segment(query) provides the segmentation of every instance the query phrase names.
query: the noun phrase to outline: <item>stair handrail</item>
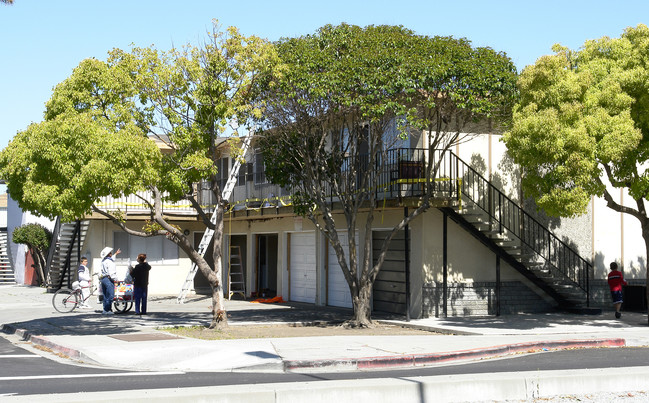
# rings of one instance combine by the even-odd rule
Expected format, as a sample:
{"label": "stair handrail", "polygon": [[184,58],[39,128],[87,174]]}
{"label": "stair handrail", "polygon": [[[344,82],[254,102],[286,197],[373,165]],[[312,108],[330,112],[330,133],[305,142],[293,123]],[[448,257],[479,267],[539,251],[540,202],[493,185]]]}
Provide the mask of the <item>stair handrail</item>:
{"label": "stair handrail", "polygon": [[[566,278],[570,280],[586,292],[589,299],[589,280],[592,264],[582,257],[571,247],[559,238],[535,218],[533,217],[473,168],[450,150],[445,151],[454,161],[450,161],[451,172],[447,173],[452,175],[452,169],[455,165],[455,180],[451,181],[458,183],[457,192],[461,191],[463,196],[468,198],[489,215],[489,217],[497,221],[500,226],[505,228],[518,238],[528,247],[561,273]],[[480,183],[477,188],[487,189],[487,195],[482,195],[490,205],[485,208],[484,204],[475,198],[467,189],[476,178]],[[544,250],[540,250],[535,239],[531,241],[524,231],[530,224],[534,226],[533,230],[541,232],[544,239],[540,241],[548,245]],[[570,275],[567,267],[561,267],[561,262],[566,260],[566,252],[571,256],[567,258],[585,269],[576,274]],[[498,207],[504,206],[514,213],[508,214],[507,219],[503,219],[503,212],[498,208],[498,215],[492,207],[495,203],[494,196],[498,198]],[[472,181],[464,178],[460,181],[460,167],[465,172],[470,172]],[[553,262],[552,253],[562,253],[563,257],[558,257]],[[518,226],[512,225],[519,216]],[[439,167],[447,167],[442,162]],[[445,172],[441,172],[437,175],[448,174]],[[498,229],[502,232],[502,228]]]}
{"label": "stair handrail", "polygon": [[51,286],[53,284],[49,284],[51,280],[50,275],[51,270],[51,266],[55,252],[56,252],[57,246],[59,240],[61,225],[61,217],[57,216],[53,230],[50,245],[48,252],[44,276],[48,279],[48,286]]}
{"label": "stair handrail", "polygon": [[[71,258],[74,247],[78,242],[78,236],[81,230],[81,221],[76,219],[71,241],[66,252],[66,256],[64,266],[60,273],[58,289],[62,288],[63,282],[67,271],[70,270]],[[70,277],[68,277],[68,287],[72,286],[71,285]]]}

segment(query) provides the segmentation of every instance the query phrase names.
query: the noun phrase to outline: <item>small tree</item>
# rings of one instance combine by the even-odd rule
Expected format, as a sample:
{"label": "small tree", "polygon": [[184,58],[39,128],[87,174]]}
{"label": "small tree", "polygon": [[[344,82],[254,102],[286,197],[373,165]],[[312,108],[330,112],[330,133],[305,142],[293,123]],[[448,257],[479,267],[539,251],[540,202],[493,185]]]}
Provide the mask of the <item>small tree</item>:
{"label": "small tree", "polygon": [[[284,68],[281,75],[268,80],[265,96],[268,107],[264,116],[265,137],[262,143],[267,173],[272,181],[294,191],[293,203],[297,212],[309,218],[328,240],[335,251],[351,293],[354,312],[349,324],[353,326],[371,326],[371,289],[384,261],[391,239],[410,222],[430,207],[440,160],[426,166],[423,196],[418,207],[412,209],[392,230],[383,243],[375,265],[372,260],[371,236],[365,237],[362,256],[358,255],[355,233],[357,227],[364,226],[367,235],[372,232],[380,165],[387,160],[387,152],[397,141],[424,132],[430,157],[437,150],[444,151],[466,138],[476,134],[475,122],[500,115],[515,95],[515,69],[509,58],[488,48],[473,48],[466,39],[420,36],[403,27],[383,26],[360,27],[344,25],[323,27],[314,35],[282,40],[276,44]],[[344,216],[348,245],[341,244],[333,211],[339,206]],[[331,195],[338,202],[331,205]]]}
{"label": "small tree", "polygon": [[[592,196],[604,197],[610,209],[632,216],[640,222],[648,256],[649,252],[649,219],[646,206],[649,194],[649,95],[649,27],[639,24],[636,28],[627,28],[620,38],[603,38],[586,42],[580,50],[575,51],[556,45],[552,48],[556,54],[539,58],[535,64],[524,69],[518,82],[521,98],[514,110],[512,129],[503,137],[509,153],[524,170],[522,185],[527,195],[535,198],[537,205],[551,215],[569,217],[584,214]],[[634,201],[634,206],[621,205],[615,201],[610,192],[611,188],[626,189]],[[646,281],[649,285],[649,269]]]}
{"label": "small tree", "polygon": [[[81,218],[92,212],[103,215],[129,234],[142,237],[166,236],[180,247],[198,267],[212,287],[213,315],[211,327],[227,325],[221,280],[221,248],[225,202],[219,186],[215,161],[221,157],[217,139],[233,116],[243,123],[251,116],[258,116],[261,108],[253,102],[252,83],[260,70],[272,67],[274,53],[270,43],[255,37],[244,37],[234,28],[222,33],[217,27],[204,46],[162,52],[152,48],[135,48],[130,52],[114,49],[106,62],[90,59],[82,61],[70,77],[56,87],[46,107],[45,120],[18,134],[0,154],[0,167],[10,193],[22,208],[49,217],[61,215],[65,221]],[[163,214],[163,202],[189,201],[204,224],[215,230],[213,254],[215,265],[213,270],[180,229],[170,223]],[[149,221],[142,229],[129,225],[122,211],[110,211],[96,206],[98,198],[106,196],[120,197],[149,190],[151,198],[140,197],[149,211]],[[196,183],[206,183],[212,193],[217,216],[212,223],[208,212],[196,198]],[[155,144],[154,139],[164,146],[164,152]],[[236,149],[236,140],[229,144]]]}
{"label": "small tree", "polygon": [[51,231],[39,224],[32,223],[23,225],[14,229],[12,236],[12,242],[19,244],[25,244],[34,257],[34,265],[38,278],[39,285],[44,285],[46,282],[46,275],[44,270],[46,266],[46,254],[50,246],[52,235]]}

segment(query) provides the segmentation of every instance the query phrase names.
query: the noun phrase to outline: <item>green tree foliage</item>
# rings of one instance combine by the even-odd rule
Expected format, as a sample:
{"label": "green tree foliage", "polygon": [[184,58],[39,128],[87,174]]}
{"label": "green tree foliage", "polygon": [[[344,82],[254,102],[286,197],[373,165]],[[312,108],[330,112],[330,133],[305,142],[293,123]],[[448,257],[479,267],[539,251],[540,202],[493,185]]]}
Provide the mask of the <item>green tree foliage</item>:
{"label": "green tree foliage", "polygon": [[81,62],[70,78],[58,85],[46,107],[45,120],[41,123],[30,125],[25,131],[18,133],[0,155],[0,165],[7,181],[8,191],[24,210],[33,211],[51,218],[61,215],[64,221],[71,221],[90,213],[94,204],[99,197],[111,195],[117,197],[135,190],[145,190],[148,185],[155,184],[160,178],[158,171],[161,166],[162,156],[155,143],[147,138],[145,130],[133,118],[132,111],[136,110],[134,97],[137,93],[126,75],[116,67],[94,59],[88,59]]}
{"label": "green tree foliage", "polygon": [[[555,44],[555,54],[542,57],[533,65],[524,69],[518,82],[521,98],[514,110],[512,128],[503,138],[512,157],[524,169],[523,188],[527,195],[535,198],[538,205],[551,215],[568,217],[583,214],[592,196],[604,197],[609,207],[616,211],[629,214],[640,221],[645,242],[649,252],[649,222],[645,205],[649,191],[649,173],[646,168],[649,157],[649,37],[649,28],[643,24],[633,28],[627,28],[619,39],[606,37],[588,41],[576,52]],[[635,207],[619,205],[609,193],[612,188],[626,189],[634,200]]]}
{"label": "green tree foliage", "polygon": [[[419,207],[412,210],[394,229],[383,245],[382,253],[376,265],[372,264],[370,237],[365,238],[364,257],[358,258],[355,234],[357,226],[364,226],[367,234],[371,233],[380,163],[387,160],[387,150],[401,140],[425,133],[424,147],[445,150],[479,128],[479,124],[506,114],[515,94],[515,68],[508,57],[489,48],[473,48],[467,39],[421,36],[401,26],[369,26],[364,28],[344,24],[337,26],[325,25],[313,35],[280,40],[276,45],[283,68],[277,75],[263,82],[267,107],[263,122],[266,134],[261,144],[268,176],[275,182],[294,190],[293,203],[297,211],[306,216],[319,228],[335,250],[352,295],[354,314],[350,325],[370,326],[370,301],[371,289],[392,237],[409,222],[428,208],[434,182],[428,180],[424,185],[428,190]],[[346,221],[344,227],[334,219],[331,194],[338,200]],[[349,245],[340,245],[337,226],[348,233]],[[425,175],[429,179],[435,177],[437,166],[432,163]]]}
{"label": "green tree foliage", "polygon": [[33,255],[34,259],[34,264],[38,277],[39,285],[45,284],[46,280],[44,270],[46,263],[45,255],[50,246],[52,235],[51,231],[39,224],[32,223],[23,225],[14,229],[12,236],[12,242],[19,244],[24,244],[29,248]]}
{"label": "green tree foliage", "polygon": [[[253,82],[260,71],[273,67],[274,51],[272,45],[256,37],[244,37],[233,27],[222,33],[215,25],[215,30],[203,46],[161,51],[154,48],[134,48],[129,52],[117,49],[110,52],[107,61],[89,59],[82,61],[69,78],[57,85],[46,107],[45,120],[18,134],[0,154],[0,169],[10,193],[23,209],[51,217],[61,215],[64,220],[74,220],[94,212],[107,217],[129,234],[140,236],[168,236],[194,261],[213,287],[214,327],[218,319],[225,319],[220,278],[223,209],[226,201],[222,200],[214,161],[221,157],[217,137],[223,134],[229,121],[235,117],[243,125],[253,117],[259,117],[263,104],[254,102]],[[162,202],[173,202],[187,199],[195,208],[205,225],[215,229],[214,271],[194,249],[191,240],[163,217]],[[128,195],[147,190],[153,196],[140,198],[150,208],[150,224],[140,230],[127,225],[126,216],[120,211],[108,211],[97,206],[99,197]],[[219,214],[214,224],[197,198],[196,183],[211,191]],[[229,143],[235,149],[236,139]]]}

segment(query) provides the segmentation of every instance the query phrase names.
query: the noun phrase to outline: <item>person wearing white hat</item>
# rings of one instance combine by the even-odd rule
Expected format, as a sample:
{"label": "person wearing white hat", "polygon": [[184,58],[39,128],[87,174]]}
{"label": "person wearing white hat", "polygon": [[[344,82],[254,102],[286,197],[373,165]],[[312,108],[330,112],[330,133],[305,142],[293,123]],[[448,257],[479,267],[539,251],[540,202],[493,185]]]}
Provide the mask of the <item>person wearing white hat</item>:
{"label": "person wearing white hat", "polygon": [[[100,253],[100,257],[102,258],[101,267],[101,283],[103,296],[103,310],[102,314],[108,315],[113,313],[111,308],[114,296],[114,286],[117,279],[116,266],[113,260],[113,247],[105,247]],[[114,254],[115,257],[121,252],[120,248]]]}

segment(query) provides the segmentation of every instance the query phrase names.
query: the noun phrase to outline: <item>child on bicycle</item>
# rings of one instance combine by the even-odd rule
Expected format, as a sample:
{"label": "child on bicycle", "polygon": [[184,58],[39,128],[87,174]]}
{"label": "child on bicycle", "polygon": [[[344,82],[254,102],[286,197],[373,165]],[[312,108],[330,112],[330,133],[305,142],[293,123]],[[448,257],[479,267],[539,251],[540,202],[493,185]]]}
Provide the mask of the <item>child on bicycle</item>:
{"label": "child on bicycle", "polygon": [[87,302],[90,295],[90,286],[91,276],[90,271],[87,265],[88,260],[85,256],[81,258],[81,263],[78,269],[78,279],[81,289],[83,300],[80,304],[78,308],[87,309],[93,309]]}

